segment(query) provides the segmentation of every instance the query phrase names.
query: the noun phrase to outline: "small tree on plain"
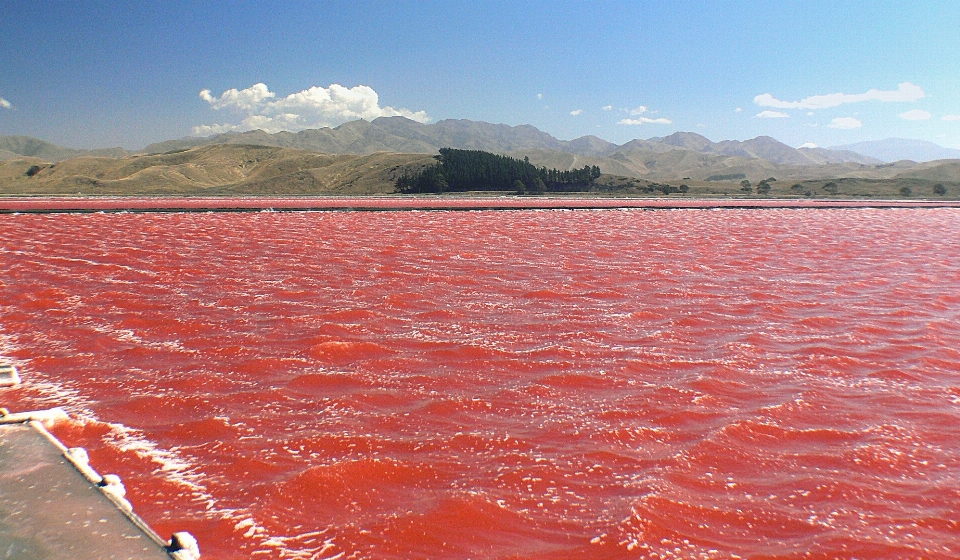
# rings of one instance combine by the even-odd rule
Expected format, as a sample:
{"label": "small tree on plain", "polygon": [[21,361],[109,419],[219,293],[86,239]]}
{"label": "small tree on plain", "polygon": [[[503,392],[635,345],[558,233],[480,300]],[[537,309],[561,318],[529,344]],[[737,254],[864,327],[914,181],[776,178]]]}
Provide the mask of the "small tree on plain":
{"label": "small tree on plain", "polygon": [[905,197],[909,197],[912,196],[912,189],[908,186],[903,186],[905,187],[901,187],[899,191],[901,195]]}
{"label": "small tree on plain", "polygon": [[543,194],[546,190],[546,186],[544,182],[541,178],[537,177],[534,181],[532,186],[530,190],[534,194]]}
{"label": "small tree on plain", "polygon": [[941,183],[937,183],[933,188],[933,192],[937,195],[942,196],[946,194],[946,190],[945,186]]}

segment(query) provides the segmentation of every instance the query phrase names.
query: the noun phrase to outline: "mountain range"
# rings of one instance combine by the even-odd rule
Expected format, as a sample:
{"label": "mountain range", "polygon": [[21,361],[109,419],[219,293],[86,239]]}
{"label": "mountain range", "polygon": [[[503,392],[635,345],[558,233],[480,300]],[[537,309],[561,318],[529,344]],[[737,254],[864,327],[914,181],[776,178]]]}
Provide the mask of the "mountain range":
{"label": "mountain range", "polygon": [[0,136],[0,161],[30,157],[54,162],[77,157],[91,156],[96,157],[124,157],[133,153],[121,148],[114,148],[91,150],[74,149],[56,145],[42,140],[26,136]]}
{"label": "mountain range", "polygon": [[[336,127],[270,134],[261,130],[217,135],[204,138],[191,137],[152,144],[138,153],[117,148],[102,150],[76,150],[21,136],[0,136],[0,161],[28,158],[44,162],[55,162],[78,158],[118,158],[156,154],[174,154],[208,146],[259,146],[333,155],[366,156],[383,152],[399,154],[436,154],[441,147],[482,150],[528,159],[535,165],[566,170],[595,164],[605,174],[656,181],[685,180],[705,181],[742,176],[754,181],[773,176],[781,179],[796,180],[848,177],[874,180],[908,176],[957,181],[955,165],[945,162],[929,164],[904,161],[891,162],[859,153],[871,149],[877,155],[890,155],[876,149],[881,144],[851,145],[847,149],[793,148],[766,135],[743,141],[714,142],[694,132],[678,132],[668,136],[634,140],[618,145],[594,136],[585,136],[569,141],[560,140],[530,125],[512,126],[465,120],[443,120],[433,124],[423,124],[400,116],[352,121]],[[948,155],[953,152],[932,144]],[[105,168],[114,169],[115,165],[104,162]],[[294,161],[307,161],[298,154]]]}
{"label": "mountain range", "polygon": [[885,140],[861,142],[853,144],[831,147],[830,150],[843,150],[857,153],[886,162],[893,162],[903,160],[910,160],[918,162],[926,162],[945,159],[960,159],[960,150],[945,148],[932,142],[913,139],[891,138]]}
{"label": "mountain range", "polygon": [[230,133],[204,138],[189,138],[158,143],[145,147],[145,152],[161,152],[210,144],[245,144],[295,148],[334,154],[366,154],[381,151],[404,153],[435,153],[442,147],[480,150],[513,155],[535,150],[565,153],[583,157],[617,159],[617,155],[635,152],[664,153],[680,149],[704,154],[762,159],[775,163],[790,165],[821,165],[831,163],[877,164],[883,162],[851,151],[801,148],[795,149],[770,137],[764,136],[744,141],[724,141],[715,143],[696,133],[678,132],[669,136],[633,141],[618,145],[594,136],[585,136],[569,141],[560,140],[530,125],[512,126],[465,120],[443,120],[433,124],[424,124],[402,117],[380,117],[370,122],[363,120],[351,121],[338,127],[269,134],[261,130],[239,133]]}

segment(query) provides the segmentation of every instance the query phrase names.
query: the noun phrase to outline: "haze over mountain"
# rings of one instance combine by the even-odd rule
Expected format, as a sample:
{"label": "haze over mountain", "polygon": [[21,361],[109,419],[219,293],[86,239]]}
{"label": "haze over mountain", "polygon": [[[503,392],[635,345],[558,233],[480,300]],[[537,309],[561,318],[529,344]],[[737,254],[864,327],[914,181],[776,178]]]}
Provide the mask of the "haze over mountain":
{"label": "haze over mountain", "polygon": [[124,157],[133,153],[122,148],[114,148],[90,150],[74,149],[56,145],[42,140],[26,136],[0,136],[0,161],[25,157],[34,157],[49,161],[60,161],[71,158],[87,156],[118,157]]}
{"label": "haze over mountain", "polygon": [[846,150],[887,162],[891,162],[903,160],[910,160],[918,162],[926,162],[945,159],[960,159],[960,150],[946,148],[932,142],[922,140],[898,138],[889,138],[884,140],[860,142],[851,144],[832,147],[831,150]]}

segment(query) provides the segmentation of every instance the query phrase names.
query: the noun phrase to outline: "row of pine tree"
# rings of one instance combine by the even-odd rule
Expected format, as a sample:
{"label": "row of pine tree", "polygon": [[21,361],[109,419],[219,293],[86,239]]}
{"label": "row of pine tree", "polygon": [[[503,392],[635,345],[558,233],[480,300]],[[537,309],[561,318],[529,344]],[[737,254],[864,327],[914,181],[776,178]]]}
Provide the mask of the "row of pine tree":
{"label": "row of pine tree", "polygon": [[404,174],[397,179],[396,186],[398,192],[409,194],[475,191],[512,191],[520,193],[568,192],[589,190],[594,180],[600,177],[601,173],[598,166],[586,166],[581,169],[564,171],[533,166],[527,157],[523,160],[476,150],[461,150],[443,147],[437,157],[439,163],[415,174]]}

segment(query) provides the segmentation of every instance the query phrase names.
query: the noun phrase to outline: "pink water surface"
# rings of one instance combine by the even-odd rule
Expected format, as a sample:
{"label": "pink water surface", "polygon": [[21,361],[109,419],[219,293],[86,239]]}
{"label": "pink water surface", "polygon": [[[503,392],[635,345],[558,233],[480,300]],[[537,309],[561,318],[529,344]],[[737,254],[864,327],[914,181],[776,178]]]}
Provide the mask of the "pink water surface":
{"label": "pink water surface", "polygon": [[16,411],[63,405],[74,418],[54,431],[66,444],[87,446],[95,469],[122,475],[136,511],[163,534],[186,529],[198,538],[205,558],[835,558],[959,558],[960,538],[960,209],[687,210],[580,210],[0,215],[0,358],[17,363],[25,380],[22,388],[0,390],[0,404]]}

